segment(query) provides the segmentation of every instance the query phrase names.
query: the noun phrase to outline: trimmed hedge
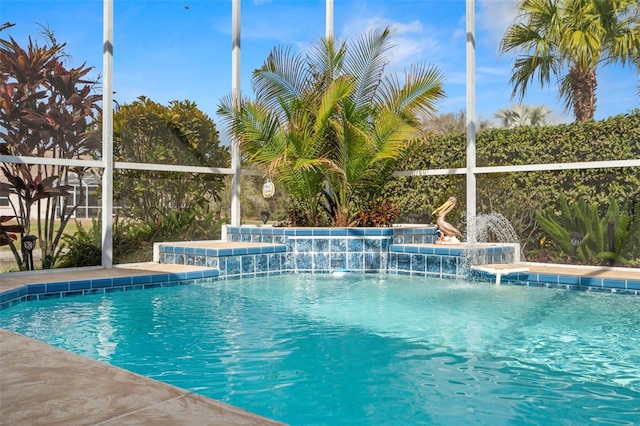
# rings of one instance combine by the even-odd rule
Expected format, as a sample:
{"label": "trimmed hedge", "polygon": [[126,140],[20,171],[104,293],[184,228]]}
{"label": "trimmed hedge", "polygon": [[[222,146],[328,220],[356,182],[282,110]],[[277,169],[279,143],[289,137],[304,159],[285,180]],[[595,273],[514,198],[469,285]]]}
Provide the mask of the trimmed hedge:
{"label": "trimmed hedge", "polygon": [[[640,168],[629,168],[501,173],[477,175],[477,214],[496,212],[503,214],[513,224],[525,250],[539,249],[542,236],[535,218],[536,211],[551,209],[558,212],[560,195],[564,194],[568,200],[582,199],[588,204],[595,204],[601,207],[603,216],[610,199],[632,206],[640,203]],[[512,129],[489,129],[478,132],[476,140],[477,166],[492,166],[635,159],[640,159],[640,109],[628,114],[619,115],[606,120],[539,127],[523,127]],[[465,215],[466,184],[464,175],[453,176],[401,177],[388,182],[384,194],[400,206],[403,212],[400,221],[405,220],[408,213],[418,213],[423,222],[433,222],[430,212],[452,195],[458,198],[458,207],[447,217],[451,223],[462,223]],[[466,136],[462,133],[428,138],[405,156],[398,170],[415,170],[465,167]]]}

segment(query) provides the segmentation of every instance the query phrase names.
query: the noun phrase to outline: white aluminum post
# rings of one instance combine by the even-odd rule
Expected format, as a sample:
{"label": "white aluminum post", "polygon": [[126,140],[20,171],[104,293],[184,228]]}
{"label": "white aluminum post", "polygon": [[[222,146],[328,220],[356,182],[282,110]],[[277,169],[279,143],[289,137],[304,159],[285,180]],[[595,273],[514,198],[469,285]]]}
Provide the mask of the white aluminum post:
{"label": "white aluminum post", "polygon": [[467,134],[466,157],[466,204],[467,242],[472,244],[476,242],[476,228],[475,224],[476,212],[476,128],[475,69],[475,0],[466,0],[466,126]]}
{"label": "white aluminum post", "polygon": [[104,268],[111,268],[113,264],[113,226],[112,222],[113,202],[113,104],[113,0],[103,0],[103,97],[102,130],[102,159],[103,165],[102,188],[102,259],[101,263]]}
{"label": "white aluminum post", "polygon": [[334,4],[333,0],[326,0],[326,28],[325,35],[328,40],[333,38],[334,34],[334,13],[333,8]]}
{"label": "white aluminum post", "polygon": [[[241,68],[240,64],[241,40],[241,0],[232,0],[232,102],[234,108],[239,109],[241,97]],[[241,156],[238,139],[233,138],[231,142],[231,156],[233,175],[231,185],[232,200],[231,201],[231,226],[240,226],[241,217],[240,194],[241,172]]]}

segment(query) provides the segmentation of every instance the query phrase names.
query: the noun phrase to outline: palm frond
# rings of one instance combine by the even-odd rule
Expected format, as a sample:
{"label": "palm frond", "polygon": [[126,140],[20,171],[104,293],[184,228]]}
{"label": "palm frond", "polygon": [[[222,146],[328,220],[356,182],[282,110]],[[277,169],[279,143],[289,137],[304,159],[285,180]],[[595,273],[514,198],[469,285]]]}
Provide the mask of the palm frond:
{"label": "palm frond", "polygon": [[349,46],[349,54],[346,60],[346,71],[355,78],[356,86],[354,89],[352,98],[354,107],[358,109],[372,104],[375,98],[377,89],[383,76],[384,70],[389,61],[388,51],[393,47],[390,38],[393,32],[389,27],[384,29],[378,29],[370,32],[364,37],[359,38],[356,43]]}
{"label": "palm frond", "polygon": [[381,96],[383,100],[383,104],[391,107],[395,113],[400,114],[406,119],[410,120],[422,114],[431,115],[436,111],[436,102],[442,100],[445,96],[443,89],[444,76],[437,68],[424,64],[413,65],[405,76],[405,82],[401,86],[396,74],[386,78],[382,91]]}
{"label": "palm frond", "polygon": [[309,72],[304,55],[297,53],[292,53],[290,48],[275,47],[269,55],[262,67],[254,71],[252,79],[252,85],[258,101],[263,102],[268,106],[276,109],[281,101],[287,103],[294,99],[301,98],[307,86],[309,79]]}

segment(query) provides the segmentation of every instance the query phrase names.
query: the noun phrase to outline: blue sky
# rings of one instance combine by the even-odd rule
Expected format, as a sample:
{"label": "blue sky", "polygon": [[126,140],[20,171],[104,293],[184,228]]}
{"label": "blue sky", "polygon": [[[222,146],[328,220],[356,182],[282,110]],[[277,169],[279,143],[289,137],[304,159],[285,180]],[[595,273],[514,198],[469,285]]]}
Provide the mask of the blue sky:
{"label": "blue sky", "polygon": [[[220,99],[231,91],[231,0],[114,0],[114,97],[120,104],[129,103],[142,95],[164,104],[172,100],[192,100],[220,126],[215,112]],[[401,71],[414,62],[428,62],[439,68],[445,75],[446,99],[438,105],[440,113],[455,112],[465,109],[465,0],[334,0],[334,32],[338,38],[351,39],[372,28],[390,26],[396,29],[396,46],[389,69]],[[83,62],[96,67],[96,73],[102,71],[102,0],[1,0],[0,5],[0,21],[18,24],[5,32],[2,37],[12,36],[24,46],[29,35],[39,37],[39,24],[48,25],[55,33],[58,40],[67,43],[67,52],[73,57],[69,65],[78,66]],[[303,49],[325,33],[325,0],[242,0],[242,91],[250,95],[251,72],[261,64],[275,45],[289,45],[296,49]],[[500,39],[515,16],[516,0],[476,0],[476,33],[477,37],[476,76],[477,117],[492,120],[496,110],[518,103],[510,98],[512,89],[509,84],[514,55],[499,56],[498,50]],[[608,66],[598,70],[598,83],[596,120],[627,112],[639,106],[637,77],[630,67]],[[551,119],[555,122],[573,121],[571,113],[564,113],[562,104],[557,99],[555,85],[544,90],[533,84],[522,103],[533,105],[545,105],[552,110]]]}

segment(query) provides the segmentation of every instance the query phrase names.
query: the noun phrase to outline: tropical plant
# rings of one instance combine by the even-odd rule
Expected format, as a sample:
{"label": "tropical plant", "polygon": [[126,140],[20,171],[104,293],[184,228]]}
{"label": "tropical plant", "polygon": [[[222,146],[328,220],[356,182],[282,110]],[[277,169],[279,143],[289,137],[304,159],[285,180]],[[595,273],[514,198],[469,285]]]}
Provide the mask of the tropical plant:
{"label": "tropical plant", "polygon": [[[628,213],[630,209],[638,206],[624,206],[620,207],[615,199],[611,200],[604,215],[600,213],[598,204],[588,205],[582,198],[569,206],[565,196],[559,197],[560,214],[559,218],[552,212],[538,212],[536,216],[541,227],[563,250],[568,255],[574,252],[579,260],[592,262],[615,262],[624,264],[629,262],[628,256],[635,256],[640,254],[630,243],[640,243],[640,220]],[[576,240],[578,244],[575,248],[572,239]],[[613,229],[613,236],[608,234]]]}
{"label": "tropical plant", "polygon": [[[212,167],[227,167],[230,159],[228,148],[219,145],[218,132],[213,121],[191,101],[171,101],[168,106],[161,105],[143,96],[131,104],[121,105],[114,114],[114,160],[119,161]],[[198,207],[205,215],[211,202],[217,200],[224,185],[223,176],[218,174],[196,174],[161,171],[120,170],[114,173],[114,202],[121,206],[121,214],[135,220],[147,221],[166,216],[173,211],[191,210]]]}
{"label": "tropical plant", "polygon": [[498,127],[506,128],[510,128],[522,126],[540,126],[548,124],[546,123],[546,116],[552,111],[545,106],[533,106],[519,104],[511,107],[500,109],[494,116],[499,120]]}
{"label": "tropical plant", "polygon": [[[24,229],[23,226],[18,224],[5,224],[6,222],[17,219],[15,216],[0,216],[0,246],[9,245],[14,252],[17,251],[13,243],[17,240],[17,234],[23,233]],[[15,256],[19,256],[20,254],[14,253]]]}
{"label": "tropical plant", "polygon": [[[153,243],[163,241],[204,240],[211,240],[220,239],[223,221],[215,219],[213,211],[203,216],[197,209],[188,211],[170,212],[165,216],[152,221],[132,221],[128,219],[123,219],[117,215],[114,219],[113,245],[114,249],[114,262],[118,264],[124,263],[147,262],[153,259]],[[63,235],[63,253],[58,259],[56,266],[62,268],[101,265],[101,221],[93,219],[90,228],[84,227],[81,223],[77,222],[77,232],[72,235]]]}
{"label": "tropical plant", "polygon": [[559,79],[559,97],[564,101],[566,110],[572,109],[577,121],[584,121],[593,119],[596,108],[597,67],[604,64],[620,63],[624,65],[631,62],[640,55],[640,18],[637,0],[523,0],[519,6],[518,22],[510,26],[501,42],[500,50],[504,53],[512,51],[523,52],[515,60],[511,81],[513,88],[512,97],[523,97],[531,82],[538,80],[542,87],[550,83],[552,75]]}
{"label": "tropical plant", "polygon": [[435,103],[443,97],[442,74],[433,67],[422,64],[412,66],[402,82],[396,75],[385,77],[384,72],[389,60],[392,32],[389,28],[370,32],[351,44],[324,38],[311,47],[307,55],[292,53],[290,49],[274,48],[262,67],[253,72],[252,84],[256,97],[255,101],[244,99],[236,104],[230,95],[221,102],[219,113],[224,117],[233,136],[238,140],[246,162],[260,167],[266,175],[282,183],[296,205],[305,208],[309,225],[319,225],[322,209],[326,210],[336,226],[353,225],[358,211],[365,209],[377,198],[384,183],[393,172],[401,154],[420,137],[418,116],[435,113]]}
{"label": "tropical plant", "polygon": [[[0,39],[0,126],[3,130],[2,137],[1,154],[28,157],[73,159],[86,158],[96,154],[100,146],[100,139],[94,125],[94,115],[101,110],[97,104],[102,97],[91,92],[94,82],[85,77],[93,68],[82,65],[76,68],[66,68],[64,64],[68,60],[64,43],[58,43],[52,31],[43,27],[45,42],[41,45],[30,38],[26,50],[11,37]],[[74,205],[68,195],[70,176],[76,177],[81,181],[84,170],[54,163],[29,166],[23,163],[2,163],[2,169],[7,181],[3,182],[2,192],[16,195],[9,198],[14,212],[27,235],[31,234],[31,215],[35,216],[37,227],[37,237],[43,257],[43,268],[52,268],[59,251],[59,242],[68,221],[74,214],[80,201]],[[23,268],[23,258],[16,256],[16,262]],[[5,30],[12,24],[3,24],[0,31]]]}
{"label": "tropical plant", "polygon": [[71,235],[64,235],[62,238],[65,250],[62,255],[58,257],[56,266],[60,268],[95,266],[100,265],[102,261],[102,248],[102,235],[101,222],[93,218],[91,228],[86,230],[81,222],[76,222],[77,226],[76,232]]}

